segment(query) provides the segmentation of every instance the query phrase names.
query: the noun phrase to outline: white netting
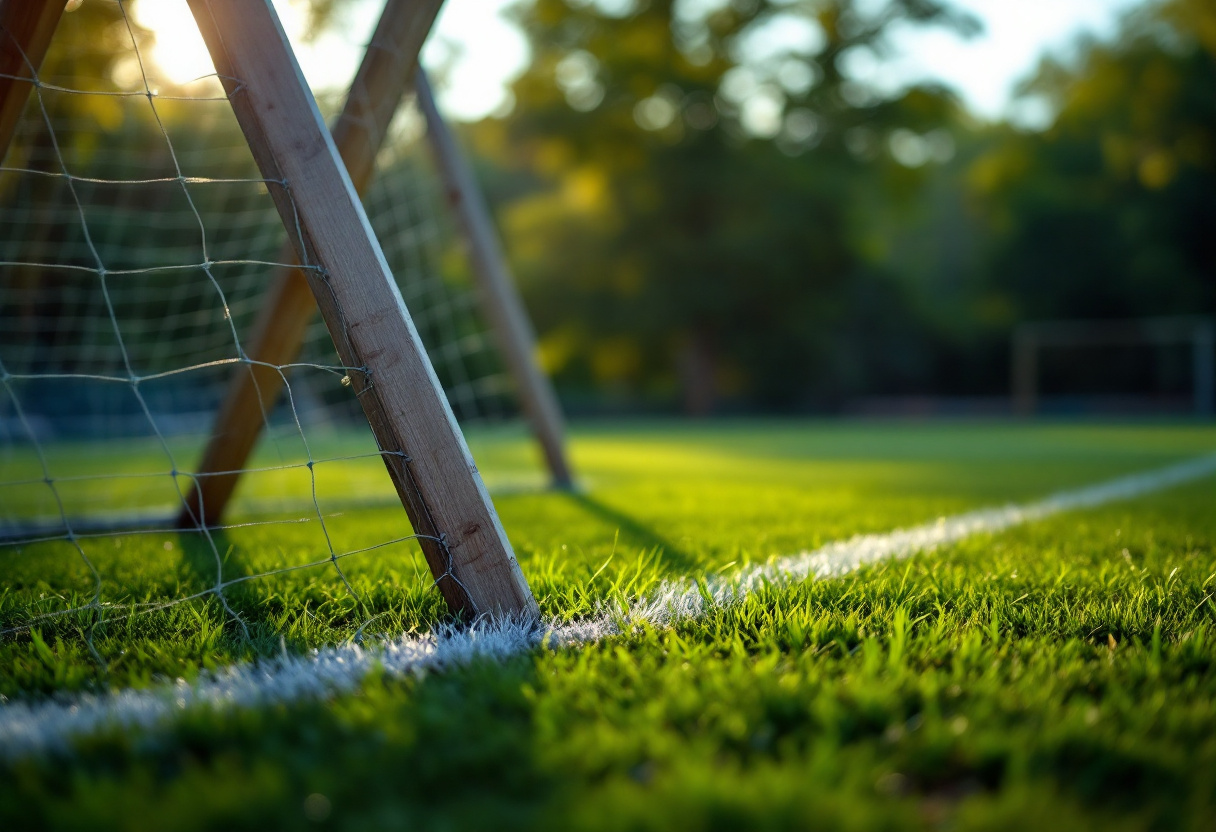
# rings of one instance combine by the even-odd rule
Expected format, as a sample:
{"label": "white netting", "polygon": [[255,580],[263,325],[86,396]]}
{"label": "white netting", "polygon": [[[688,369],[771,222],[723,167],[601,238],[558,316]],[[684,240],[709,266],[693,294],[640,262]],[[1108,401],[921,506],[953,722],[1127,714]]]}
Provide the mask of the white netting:
{"label": "white netting", "polygon": [[[68,622],[92,642],[97,625],[198,597],[240,620],[230,598],[239,586],[250,609],[285,590],[254,580],[304,571],[307,584],[338,582],[350,597],[347,619],[363,623],[411,600],[381,590],[383,569],[362,588],[344,572],[346,556],[381,548],[403,551],[394,563],[412,570],[403,581],[425,586],[408,525],[330,339],[319,319],[312,324],[299,359],[281,368],[288,385],[276,406],[267,409],[262,439],[221,528],[180,533],[172,529],[232,373],[241,370],[242,343],[276,274],[286,233],[263,181],[215,76],[173,87],[145,57],[147,37],[117,0],[96,0],[64,17],[0,172],[0,569],[6,574],[0,600],[0,630],[10,633]],[[463,422],[500,418],[514,411],[508,387],[475,308],[465,263],[419,136],[418,118],[407,112],[398,118],[382,151],[364,204],[455,413]],[[396,513],[367,523],[350,512],[358,505]],[[324,588],[297,597],[326,604],[335,600]]]}

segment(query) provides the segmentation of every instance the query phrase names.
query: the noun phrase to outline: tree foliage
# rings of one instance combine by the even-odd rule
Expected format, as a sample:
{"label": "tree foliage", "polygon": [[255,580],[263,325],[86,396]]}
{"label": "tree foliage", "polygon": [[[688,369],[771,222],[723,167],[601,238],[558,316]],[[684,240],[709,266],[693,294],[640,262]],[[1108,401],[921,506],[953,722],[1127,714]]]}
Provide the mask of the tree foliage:
{"label": "tree foliage", "polygon": [[1212,312],[1216,306],[1216,136],[1216,8],[1209,0],[1177,0],[1130,16],[1117,43],[1088,45],[1074,66],[1047,60],[1025,91],[1042,97],[1058,114],[1050,128],[1040,133],[1002,135],[971,170],[971,184],[982,207],[989,239],[988,269],[991,290],[1003,294],[1014,317],[1091,317]]}
{"label": "tree foliage", "polygon": [[[1159,0],[1130,15],[1113,41],[1080,43],[1070,59],[1045,60],[1023,91],[1052,117],[1042,130],[977,123],[947,90],[921,85],[894,94],[860,84],[858,67],[881,60],[892,28],[924,24],[973,32],[976,22],[935,0],[533,0],[514,10],[532,45],[533,62],[514,85],[511,113],[470,126],[469,136],[496,204],[512,261],[541,335],[543,359],[569,399],[667,407],[680,400],[691,413],[725,407],[831,409],[859,395],[910,393],[997,393],[1006,389],[1009,329],[1025,319],[1214,313],[1216,304],[1216,8],[1210,0]],[[47,79],[91,78],[129,88],[140,79],[118,62],[131,36],[113,4],[88,2],[70,16],[43,70]],[[53,115],[83,119],[98,129],[76,131],[64,151],[88,158],[91,142],[144,148],[144,165],[165,155],[159,129],[114,96],[53,95]],[[173,126],[190,115],[164,100],[160,115],[188,142],[207,142],[216,125]],[[45,137],[32,136],[9,162],[36,167],[54,160]],[[340,25],[347,0],[312,0],[314,29]],[[70,39],[101,48],[71,49]]]}
{"label": "tree foliage", "polygon": [[[857,51],[881,49],[884,31],[897,20],[969,27],[972,22],[936,3],[899,0],[865,16],[852,2],[683,3],[661,0],[634,7],[541,0],[518,13],[536,52],[531,68],[515,85],[516,109],[505,123],[480,129],[480,147],[501,165],[531,174],[542,186],[511,203],[505,220],[515,262],[542,332],[546,359],[567,385],[604,386],[626,393],[668,395],[679,386],[689,410],[707,410],[719,394],[746,395],[774,405],[847,394],[901,355],[898,286],[867,269],[851,244],[858,193],[879,180],[894,191],[907,190],[909,173],[882,150],[892,130],[931,132],[955,111],[954,99],[940,90],[921,89],[886,99],[850,80],[843,67]],[[867,328],[890,342],[861,337]]]}
{"label": "tree foliage", "polygon": [[723,397],[758,406],[831,406],[859,394],[915,392],[987,393],[1005,389],[1009,327],[1025,318],[1126,316],[1213,311],[1214,148],[1216,15],[1209,0],[1170,0],[1130,16],[1114,43],[1080,43],[1074,61],[1046,61],[1024,90],[1056,116],[1044,131],[976,123],[945,90],[918,86],[893,96],[861,85],[851,71],[858,61],[880,59],[893,24],[943,25],[970,32],[975,23],[938,2],[857,3],[847,0],[620,3],[608,0],[538,0],[517,12],[534,48],[534,63],[514,87],[515,109],[507,119],[480,124],[473,135],[498,194],[512,256],[542,334],[544,358],[567,391],[591,389],[662,401],[681,393],[687,410],[705,411]]}

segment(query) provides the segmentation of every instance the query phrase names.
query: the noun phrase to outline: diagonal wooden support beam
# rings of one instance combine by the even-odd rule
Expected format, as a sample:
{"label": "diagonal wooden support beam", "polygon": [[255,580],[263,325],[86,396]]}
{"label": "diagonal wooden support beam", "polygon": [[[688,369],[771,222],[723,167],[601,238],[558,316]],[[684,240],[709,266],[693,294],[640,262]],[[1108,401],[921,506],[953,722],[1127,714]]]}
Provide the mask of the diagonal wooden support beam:
{"label": "diagonal wooden support beam", "polygon": [[[265,424],[265,416],[276,406],[285,382],[278,368],[296,360],[317,306],[303,273],[296,269],[280,269],[273,277],[244,349],[253,362],[234,373],[220,410],[178,525],[184,528],[218,525]],[[388,0],[333,130],[333,139],[357,193],[363,194],[370,182],[376,158],[395,112],[412,84],[412,76],[420,51],[443,0]],[[278,262],[293,262],[296,256],[289,241]]]}
{"label": "diagonal wooden support beam", "polygon": [[357,193],[295,59],[270,0],[188,0],[262,176],[272,184],[270,190],[295,246],[311,289],[343,362],[351,368],[351,381],[383,453],[384,460],[440,588],[451,609],[473,615],[499,613],[533,619],[539,612],[364,212]]}
{"label": "diagonal wooden support beam", "polygon": [[[445,185],[445,189],[471,256],[481,310],[490,326],[531,427],[541,447],[555,487],[571,487],[573,476],[566,452],[563,417],[551,385],[535,361],[535,335],[509,274],[477,183],[426,89],[426,102],[420,99],[428,124],[428,133]],[[179,522],[179,526],[218,525],[270,413],[282,392],[283,379],[276,367],[293,362],[299,354],[315,305],[302,272],[286,268],[275,276],[244,349],[253,362],[234,374]],[[413,89],[421,48],[442,0],[388,0],[332,134],[358,193],[363,193],[370,182],[376,157],[391,122],[407,91]],[[293,256],[289,250],[280,255],[281,262],[290,262]]]}
{"label": "diagonal wooden support beam", "polygon": [[33,79],[40,68],[65,7],[65,0],[0,0],[0,162],[4,158],[33,85]]}
{"label": "diagonal wooden support beam", "polygon": [[445,186],[445,194],[467,244],[480,297],[480,305],[488,321],[533,432],[540,444],[555,486],[566,489],[573,485],[573,476],[566,452],[563,414],[550,382],[536,362],[536,336],[508,269],[490,213],[470,166],[437,107],[425,72],[419,66],[415,79],[418,106],[426,120],[428,138]]}

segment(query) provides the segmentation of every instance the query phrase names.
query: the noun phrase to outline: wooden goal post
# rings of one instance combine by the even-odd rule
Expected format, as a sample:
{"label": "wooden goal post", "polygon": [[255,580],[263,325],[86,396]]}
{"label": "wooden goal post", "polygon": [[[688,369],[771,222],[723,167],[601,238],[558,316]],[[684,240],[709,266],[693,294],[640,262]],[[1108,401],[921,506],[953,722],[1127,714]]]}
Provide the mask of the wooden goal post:
{"label": "wooden goal post", "polygon": [[[471,617],[485,614],[534,619],[539,611],[361,205],[356,191],[269,0],[187,0],[239,124],[295,248],[295,254],[343,364],[351,369],[349,376],[437,584],[451,609]],[[0,87],[0,114],[23,106],[65,0],[0,0],[1,54],[7,83]]]}
{"label": "wooden goal post", "polygon": [[[551,384],[537,363],[537,345],[531,323],[510,275],[490,214],[472,170],[437,107],[425,72],[419,66],[416,73],[417,102],[425,118],[428,138],[442,179],[447,200],[455,216],[471,257],[480,303],[536,439],[540,445],[554,485],[560,489],[573,486],[573,476],[566,452],[562,411]],[[405,5],[404,0],[388,0],[388,6]]]}
{"label": "wooden goal post", "polygon": [[[242,472],[260,437],[266,413],[273,409],[286,382],[277,367],[295,361],[318,306],[303,271],[284,267],[276,272],[248,339],[247,354],[252,363],[239,367],[233,374],[199,465],[200,477],[193,482],[177,524],[184,528],[218,525],[232,497]],[[375,160],[396,108],[406,92],[420,50],[443,0],[389,3],[375,30],[331,134],[356,192],[362,195],[371,181]],[[285,264],[297,259],[290,239],[277,259]]]}
{"label": "wooden goal post", "polygon": [[[443,0],[387,0],[333,130],[333,139],[357,192],[363,194],[372,180],[375,162],[393,118],[409,91],[416,88],[446,196],[471,257],[480,308],[488,323],[531,428],[541,448],[554,486],[567,488],[574,482],[566,452],[562,412],[551,385],[537,364],[535,339],[527,314],[510,277],[479,188],[448,127],[435,107],[417,58]],[[199,523],[218,525],[265,424],[265,414],[274,407],[285,383],[277,368],[296,359],[317,306],[303,273],[297,269],[281,269],[264,300],[250,338],[249,357],[253,362],[234,372],[199,468],[201,476],[192,487],[177,524],[188,529]],[[289,263],[295,255],[288,249],[279,258]]]}

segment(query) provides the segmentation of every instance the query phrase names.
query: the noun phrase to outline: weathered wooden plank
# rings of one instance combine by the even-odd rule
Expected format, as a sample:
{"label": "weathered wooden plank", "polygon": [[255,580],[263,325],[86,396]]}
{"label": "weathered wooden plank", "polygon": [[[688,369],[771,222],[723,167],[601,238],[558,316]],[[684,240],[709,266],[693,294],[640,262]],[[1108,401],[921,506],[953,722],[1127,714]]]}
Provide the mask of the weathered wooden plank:
{"label": "weathered wooden plank", "polygon": [[65,8],[65,0],[0,0],[0,162],[4,158],[29,95],[33,88],[32,80],[39,69]]}
{"label": "weathered wooden plank", "polygon": [[286,184],[270,188],[285,225],[291,231],[309,283],[342,360],[351,368],[352,383],[383,452],[387,467],[446,600],[452,608],[470,614],[503,614],[535,618],[537,607],[365,215],[361,203],[303,77],[269,0],[188,0],[264,179]]}
{"label": "weathered wooden plank", "polygon": [[[242,348],[253,363],[242,366],[233,375],[178,523],[183,528],[218,525],[264,426],[266,413],[274,409],[284,386],[278,367],[295,361],[317,306],[303,273],[296,269],[280,269],[273,277],[253,327]],[[335,143],[357,192],[362,194],[370,182],[376,158],[391,121],[407,91],[412,88],[412,75],[425,39],[443,0],[388,0],[332,131]],[[278,262],[292,262],[296,256],[289,242]]]}
{"label": "weathered wooden plank", "polygon": [[418,106],[426,118],[428,138],[444,185],[446,197],[457,219],[468,248],[483,310],[533,431],[541,447],[555,486],[566,488],[572,487],[573,479],[566,451],[564,422],[561,409],[551,384],[538,365],[536,358],[536,338],[529,318],[510,274],[487,206],[470,167],[436,105],[425,72],[419,67],[415,77]]}

